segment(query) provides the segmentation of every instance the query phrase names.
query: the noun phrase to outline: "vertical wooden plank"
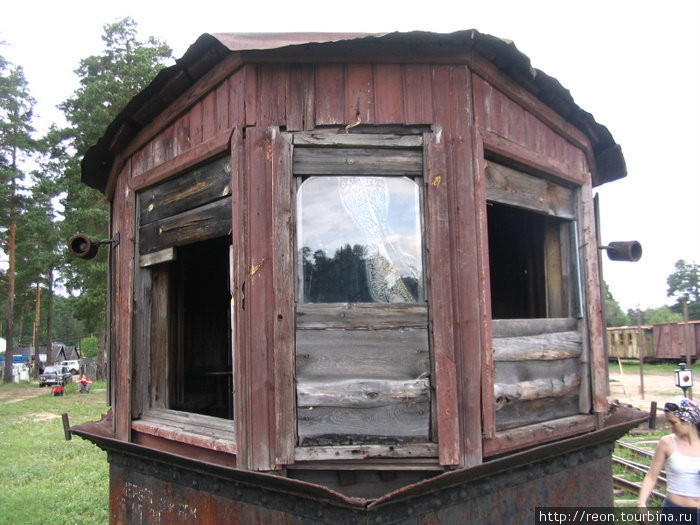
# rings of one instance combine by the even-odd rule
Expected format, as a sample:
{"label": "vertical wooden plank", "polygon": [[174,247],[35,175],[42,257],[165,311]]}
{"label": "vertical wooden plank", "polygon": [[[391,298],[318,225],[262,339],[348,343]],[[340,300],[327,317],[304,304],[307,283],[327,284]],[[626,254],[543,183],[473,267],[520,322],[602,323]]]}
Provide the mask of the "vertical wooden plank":
{"label": "vertical wooden plank", "polygon": [[260,127],[267,126],[286,126],[286,98],[287,76],[287,65],[265,64],[258,66],[258,99],[257,120],[256,125]]}
{"label": "vertical wooden plank", "polygon": [[245,125],[246,120],[245,111],[246,113],[245,102],[245,75],[244,70],[237,70],[232,76],[228,78],[226,83],[229,93],[229,106],[228,113],[229,127],[234,127],[242,129]]}
{"label": "vertical wooden plank", "polygon": [[296,419],[294,371],[294,252],[293,247],[292,154],[292,135],[278,132],[276,127],[269,130],[272,143],[272,157],[273,237],[273,272],[272,293],[276,301],[273,318],[275,405],[276,467],[294,463],[294,452],[296,440]]}
{"label": "vertical wooden plank", "polygon": [[215,132],[217,105],[216,91],[212,90],[201,100],[202,114],[202,140],[203,142],[214,136]]}
{"label": "vertical wooden plank", "polygon": [[246,173],[246,155],[243,134],[244,126],[236,126],[231,136],[232,210],[233,294],[233,340],[234,410],[234,422],[236,430],[237,456],[237,466],[246,469],[251,462],[249,456],[250,442],[250,394],[246,379],[249,368],[247,342],[249,338],[245,297],[246,291],[247,263],[246,256],[248,235],[245,227],[247,211]]}
{"label": "vertical wooden plank", "polygon": [[433,124],[431,71],[430,66],[426,64],[408,64],[404,66],[404,112],[405,124],[409,125],[416,124]]}
{"label": "vertical wooden plank", "polygon": [[216,106],[214,134],[218,134],[230,126],[228,113],[229,109],[229,94],[227,82],[223,81],[216,89],[215,92]]}
{"label": "vertical wooden plank", "polygon": [[288,131],[312,130],[314,126],[314,119],[315,111],[314,107],[315,97],[314,70],[313,66],[309,65],[293,65],[289,67],[288,78],[286,104],[286,126]]}
{"label": "vertical wooden plank", "polygon": [[450,263],[454,277],[452,287],[455,362],[457,368],[461,447],[461,465],[467,467],[482,463],[481,386],[481,358],[483,350],[481,328],[481,306],[476,298],[480,297],[477,250],[478,240],[476,228],[475,181],[478,176],[474,153],[473,139],[470,74],[467,66],[434,66],[433,73],[433,106],[435,121],[440,124],[446,147],[446,179],[451,188],[448,195],[449,219],[451,226]]}
{"label": "vertical wooden plank", "polygon": [[603,307],[600,290],[599,257],[598,242],[595,221],[591,178],[589,176],[581,189],[581,221],[582,237],[580,243],[582,270],[585,276],[584,287],[584,294],[586,298],[586,309],[589,337],[589,345],[593,402],[593,410],[599,415],[599,423],[602,423],[602,416],[607,410],[607,394],[608,382],[605,331],[603,317]]}
{"label": "vertical wooden plank", "polygon": [[490,282],[486,186],[484,148],[481,135],[475,126],[471,128],[472,145],[475,168],[475,181],[474,185],[477,241],[476,249],[478,258],[479,302],[482,306],[480,314],[480,318],[482,349],[482,358],[481,373],[482,383],[481,394],[483,435],[487,438],[495,437],[495,429],[494,369]]}
{"label": "vertical wooden plank", "polygon": [[113,400],[113,406],[115,422],[115,432],[117,439],[128,441],[130,437],[131,424],[132,382],[132,316],[134,253],[134,239],[135,195],[127,185],[128,175],[132,168],[128,161],[118,177],[115,195],[115,219],[113,235],[120,234],[120,243],[111,248],[112,257],[116,279],[113,319],[115,348],[117,353],[114,374],[115,388],[117,395]]}
{"label": "vertical wooden plank", "polygon": [[446,156],[445,145],[442,139],[442,132],[438,127],[433,134],[425,135],[425,202],[427,222],[428,302],[430,306],[430,318],[434,373],[434,383],[436,391],[436,417],[439,460],[441,465],[459,465],[461,457],[460,444],[459,409],[457,395],[457,369],[454,351],[452,296],[452,277],[450,257],[450,240],[448,208],[448,194],[450,190],[446,170]]}
{"label": "vertical wooden plank", "polygon": [[152,167],[152,141],[149,141],[146,145],[134,154],[131,159],[132,169],[131,177],[135,177],[148,170]]}
{"label": "vertical wooden plank", "polygon": [[279,156],[275,151],[279,137],[278,128],[247,128],[244,146],[244,169],[240,170],[240,138],[236,137],[234,162],[239,166],[238,190],[245,201],[243,214],[234,219],[235,227],[245,231],[242,244],[239,232],[235,249],[239,250],[237,273],[237,325],[234,332],[245,332],[243,344],[237,345],[236,383],[237,387],[236,424],[240,438],[238,463],[241,468],[264,471],[276,469],[278,440],[285,440],[288,436],[277,436],[276,403],[284,401],[276,399],[276,387],[285,381],[285,377],[275,377],[275,323],[278,315],[288,317],[286,311],[276,314],[277,303],[275,297],[275,251],[271,242],[274,233],[273,210],[273,183],[276,163]]}
{"label": "vertical wooden plank", "polygon": [[343,64],[321,64],[316,67],[315,90],[315,95],[316,109],[315,118],[317,125],[328,125],[341,124],[345,122],[345,73]]}
{"label": "vertical wooden plank", "polygon": [[374,66],[374,103],[376,123],[389,124],[405,123],[403,110],[404,104],[403,98],[404,92],[402,66],[398,64],[379,64]]}
{"label": "vertical wooden plank", "polygon": [[174,124],[174,137],[176,153],[174,154],[178,155],[183,153],[190,149],[191,145],[190,128],[190,114],[185,112]]}
{"label": "vertical wooden plank", "polygon": [[246,65],[243,70],[245,90],[244,91],[245,116],[246,120],[245,122],[246,126],[255,126],[257,123],[257,114],[258,106],[257,102],[258,98],[258,80],[257,65]]}
{"label": "vertical wooden plank", "polygon": [[373,73],[372,66],[368,64],[348,64],[346,70],[345,97],[345,123],[349,125],[359,122],[366,124],[370,124],[375,122],[374,114],[373,93]]}
{"label": "vertical wooden plank", "polygon": [[190,146],[193,147],[201,143],[203,134],[202,129],[202,103],[198,101],[191,109],[189,113],[190,117],[190,140],[191,138]]}

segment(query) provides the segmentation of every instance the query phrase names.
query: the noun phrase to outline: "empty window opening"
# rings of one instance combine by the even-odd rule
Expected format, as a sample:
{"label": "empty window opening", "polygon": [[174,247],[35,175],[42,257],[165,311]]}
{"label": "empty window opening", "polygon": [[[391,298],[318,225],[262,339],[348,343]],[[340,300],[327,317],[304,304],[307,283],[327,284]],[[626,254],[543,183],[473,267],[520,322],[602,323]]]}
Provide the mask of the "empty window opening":
{"label": "empty window opening", "polygon": [[172,382],[173,393],[170,404],[172,409],[224,418],[233,419],[233,396],[231,346],[229,271],[230,237],[223,237],[191,244],[177,249],[177,258],[173,263],[170,281],[173,291],[171,325],[174,332],[174,344],[171,352]]}
{"label": "empty window opening", "polygon": [[518,208],[489,201],[487,214],[488,222],[489,256],[492,315],[493,319],[517,319],[567,317],[571,315],[570,277],[571,273],[571,244],[569,240],[573,222]]}

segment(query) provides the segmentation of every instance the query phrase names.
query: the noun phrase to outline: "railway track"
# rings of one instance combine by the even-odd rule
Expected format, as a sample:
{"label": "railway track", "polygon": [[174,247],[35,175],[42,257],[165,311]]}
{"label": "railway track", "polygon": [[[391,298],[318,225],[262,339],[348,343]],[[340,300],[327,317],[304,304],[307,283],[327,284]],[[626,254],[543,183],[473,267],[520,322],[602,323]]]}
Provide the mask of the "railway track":
{"label": "railway track", "polygon": [[[635,499],[641,487],[641,482],[648,469],[653,453],[645,449],[629,443],[617,440],[616,444],[619,450],[624,450],[635,458],[633,459],[627,459],[613,454],[613,464],[622,467],[625,471],[625,475],[613,475],[613,485],[628,492],[635,494]],[[653,489],[650,499],[649,504],[656,504],[660,505],[665,497],[663,493]],[[663,469],[658,478],[656,486],[665,489],[666,483],[666,476]],[[628,474],[632,477],[640,480],[638,481],[627,479]]]}

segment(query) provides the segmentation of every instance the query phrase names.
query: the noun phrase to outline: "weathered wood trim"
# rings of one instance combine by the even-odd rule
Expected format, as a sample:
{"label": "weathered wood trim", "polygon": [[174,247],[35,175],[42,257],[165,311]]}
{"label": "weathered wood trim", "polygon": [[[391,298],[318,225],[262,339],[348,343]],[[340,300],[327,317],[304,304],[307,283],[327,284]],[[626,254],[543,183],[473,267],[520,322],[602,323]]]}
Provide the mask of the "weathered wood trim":
{"label": "weathered wood trim", "polygon": [[334,148],[297,148],[294,157],[294,175],[363,175],[370,174],[374,176],[423,176],[423,157],[421,149],[409,149],[401,150],[378,148],[359,148],[338,147]]}
{"label": "weathered wood trim", "polygon": [[[481,399],[482,345],[481,306],[476,298],[480,297],[480,278],[477,274],[479,259],[474,247],[478,245],[475,183],[479,175],[479,161],[475,158],[476,130],[473,126],[472,74],[465,64],[432,67],[434,127],[440,134],[439,140],[444,143],[445,167],[443,183],[449,188],[445,200],[448,213],[449,240],[445,248],[449,253],[447,261],[451,269],[450,293],[440,297],[436,297],[437,301],[452,300],[453,339],[450,343],[453,349],[458,410],[459,432],[453,433],[459,440],[459,466],[468,467],[482,463],[482,420]],[[444,271],[444,265],[431,266],[431,274]]]}
{"label": "weathered wood trim", "polygon": [[363,133],[330,133],[326,131],[316,131],[318,132],[294,133],[294,146],[337,147],[397,148],[422,148],[424,141],[422,135],[405,135],[385,134]]}
{"label": "weathered wood trim", "polygon": [[305,381],[297,385],[297,406],[302,407],[317,407],[321,406],[332,407],[370,408],[394,404],[403,401],[421,402],[430,400],[430,383],[428,378],[405,380],[362,379],[353,379],[326,381]]}
{"label": "weathered wood trim", "polygon": [[294,450],[296,442],[296,434],[294,368],[294,328],[295,322],[294,305],[293,190],[292,157],[292,136],[271,128],[271,166],[273,210],[273,272],[272,292],[275,298],[274,323],[273,329],[274,357],[276,448],[275,462],[279,467],[294,463]]}
{"label": "weathered wood trim", "polygon": [[197,165],[198,164],[228,150],[231,136],[232,129],[228,129],[211,138],[207,141],[196,146],[157,166],[129,180],[129,187],[134,191],[140,191],[150,186],[154,185]]}
{"label": "weathered wood trim", "polygon": [[491,161],[486,163],[485,173],[486,183],[486,196],[487,200],[493,201],[543,213],[552,216],[568,219],[575,219],[573,191],[565,187]]}
{"label": "weathered wood trim", "polygon": [[487,156],[495,156],[500,159],[506,159],[511,162],[531,169],[549,178],[579,185],[584,183],[590,174],[576,167],[565,164],[549,156],[511,141],[487,129],[479,128],[483,141]]}
{"label": "weathered wood trim", "polygon": [[578,331],[577,319],[573,318],[556,318],[548,319],[543,318],[539,319],[520,319],[492,320],[493,334],[493,338],[508,337],[516,337],[533,336],[543,334],[574,331]]}
{"label": "weathered wood trim", "polygon": [[493,392],[494,365],[492,339],[492,312],[490,282],[490,274],[487,207],[487,191],[485,174],[486,162],[484,155],[483,139],[480,133],[474,131],[471,135],[475,167],[474,196],[476,221],[477,252],[479,284],[480,322],[481,339],[483,348],[481,370],[482,436],[491,437],[495,434],[495,404]]}
{"label": "weathered wood trim", "polygon": [[170,440],[230,454],[237,454],[233,422],[207,416],[164,409],[145,412],[141,419],[132,421],[132,430]]}
{"label": "weathered wood trim", "polygon": [[139,261],[139,265],[142,269],[148,267],[167,262],[175,261],[176,256],[175,247],[169,247],[162,250],[140,256]]}
{"label": "weathered wood trim", "polygon": [[[435,459],[438,454],[438,445],[434,443],[405,443],[393,445],[364,445],[321,447],[296,447],[295,452],[295,459],[297,466],[304,467],[299,462],[326,461],[340,461],[355,462],[373,459],[386,459],[391,460],[392,468],[396,468],[397,460],[409,460],[400,462],[401,467],[411,465],[410,459],[430,458],[430,463],[423,461],[419,465],[433,464],[437,465]],[[366,466],[371,469],[376,468],[377,463],[373,462]],[[319,464],[315,464],[313,468],[322,468]],[[335,464],[331,468],[335,469],[339,466]]]}
{"label": "weathered wood trim", "polygon": [[[244,141],[241,133],[236,130],[232,143],[235,205],[233,222],[234,250],[238,252],[235,268],[236,294],[235,302],[237,343],[235,347],[236,359],[236,421],[240,467],[252,470],[277,470],[281,464],[293,462],[293,430],[294,426],[291,337],[287,323],[293,320],[293,309],[288,294],[292,292],[291,254],[287,245],[291,239],[291,172],[289,168],[290,142],[277,128],[249,127]],[[290,291],[278,290],[284,294],[276,298],[276,285],[285,286]],[[281,238],[271,241],[277,233]]]}
{"label": "weathered wood trim", "polygon": [[438,126],[434,133],[425,135],[425,172],[424,179],[425,189],[427,265],[426,278],[428,282],[427,288],[430,317],[431,348],[433,357],[437,436],[439,451],[439,460],[441,465],[459,465],[461,457],[461,442],[457,393],[457,371],[454,348],[452,285],[452,272],[450,258],[450,238],[448,208],[448,193],[452,191],[451,182],[447,175],[446,156],[446,147],[442,135],[442,131]]}
{"label": "weathered wood trim", "polygon": [[568,332],[551,333],[538,335],[517,337],[501,337],[493,339],[493,361],[499,361],[555,360],[580,357],[582,350],[582,341],[581,334],[577,331],[566,331]]}
{"label": "weathered wood trim", "polygon": [[321,329],[338,328],[346,329],[359,328],[376,329],[407,328],[411,327],[424,328],[428,325],[427,306],[423,304],[350,303],[328,303],[326,304],[298,304],[296,310],[296,323],[297,329]]}
{"label": "weathered wood trim", "polygon": [[579,434],[593,431],[596,427],[595,416],[585,415],[576,415],[559,419],[499,432],[492,438],[484,439],[484,453],[485,457],[495,456],[538,445]]}
{"label": "weathered wood trim", "polygon": [[580,201],[581,211],[581,224],[582,234],[580,250],[584,279],[584,291],[589,339],[589,353],[591,372],[591,382],[593,402],[593,409],[596,413],[603,414],[607,411],[608,367],[605,345],[605,329],[603,323],[603,301],[601,297],[598,261],[599,253],[592,198],[592,189],[591,182],[587,181],[582,188]]}
{"label": "weathered wood trim", "polygon": [[144,225],[140,229],[140,252],[144,254],[160,251],[171,246],[179,246],[227,235],[231,230],[231,198],[224,198],[194,209]]}
{"label": "weathered wood trim", "polygon": [[116,204],[117,208],[112,215],[121,221],[114,225],[114,234],[119,233],[121,239],[120,243],[110,248],[116,262],[114,267],[117,275],[117,285],[115,291],[115,307],[113,323],[115,349],[117,353],[113,378],[116,384],[116,391],[120,394],[113,399],[114,404],[115,432],[117,439],[130,441],[132,404],[133,324],[134,276],[133,271],[135,264],[135,247],[133,239],[135,238],[136,194],[128,189],[126,182],[130,168],[130,163],[126,164],[117,184],[121,198]]}
{"label": "weathered wood trim", "polygon": [[246,310],[246,289],[245,285],[248,271],[247,261],[248,245],[247,214],[248,214],[246,146],[241,128],[236,127],[231,138],[232,172],[232,223],[233,277],[234,285],[232,303],[233,330],[234,382],[235,387],[234,400],[234,419],[238,452],[237,463],[244,469],[250,464],[250,444],[253,437],[251,428],[252,393],[248,378],[250,367],[250,351],[247,345],[250,338],[250,327]]}
{"label": "weathered wood trim", "polygon": [[183,212],[222,198],[228,197],[231,193],[231,175],[230,156],[223,156],[213,160],[209,158],[206,162],[193,169],[181,172],[178,176],[154,186],[149,187],[139,192],[139,210],[140,226]]}

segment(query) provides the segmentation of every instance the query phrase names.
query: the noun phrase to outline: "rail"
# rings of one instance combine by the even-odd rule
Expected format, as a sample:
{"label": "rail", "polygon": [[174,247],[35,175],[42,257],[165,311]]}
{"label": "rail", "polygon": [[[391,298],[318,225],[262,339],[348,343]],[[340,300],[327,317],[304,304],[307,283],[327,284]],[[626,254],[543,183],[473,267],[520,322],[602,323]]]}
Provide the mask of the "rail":
{"label": "rail", "polygon": [[[623,458],[613,454],[613,464],[624,468],[626,471],[643,477],[648,471],[648,463],[654,455],[647,450],[627,442],[617,441],[616,444],[619,449],[625,450],[632,454],[634,460]],[[618,475],[613,475],[613,485],[624,490],[638,495],[641,488],[641,483],[635,482]],[[661,491],[653,490],[650,497],[650,503],[661,505],[665,496]],[[666,472],[662,470],[657,480],[657,486],[662,486],[665,490],[666,482]],[[646,463],[641,462],[646,461]]]}

